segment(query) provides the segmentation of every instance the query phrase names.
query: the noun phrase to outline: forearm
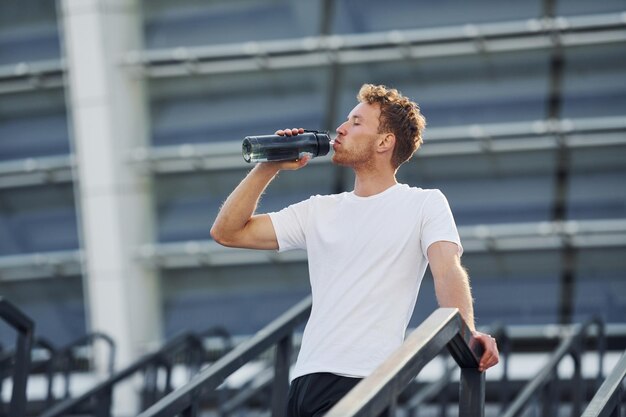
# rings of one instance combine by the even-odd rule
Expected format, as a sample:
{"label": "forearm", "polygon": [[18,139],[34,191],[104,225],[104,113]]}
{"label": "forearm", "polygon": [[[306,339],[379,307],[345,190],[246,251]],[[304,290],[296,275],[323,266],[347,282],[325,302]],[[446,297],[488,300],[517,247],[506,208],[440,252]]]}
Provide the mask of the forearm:
{"label": "forearm", "polygon": [[469,327],[471,331],[475,331],[474,311],[468,274],[459,262],[449,266],[445,271],[442,271],[440,276],[435,279],[435,289],[438,302],[441,307],[451,307],[458,308],[461,315]]}
{"label": "forearm", "polygon": [[261,196],[266,188],[280,170],[274,164],[259,164],[254,167],[229,196],[221,207],[219,212],[211,229],[211,234],[214,239],[220,243],[228,245],[235,240],[239,234],[243,233],[253,216]]}

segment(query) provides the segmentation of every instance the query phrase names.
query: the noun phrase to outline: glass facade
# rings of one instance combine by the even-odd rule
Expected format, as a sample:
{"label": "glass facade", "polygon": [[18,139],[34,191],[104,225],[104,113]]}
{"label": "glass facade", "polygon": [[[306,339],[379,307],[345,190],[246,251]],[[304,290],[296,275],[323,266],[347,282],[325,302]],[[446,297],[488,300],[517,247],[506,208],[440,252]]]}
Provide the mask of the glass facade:
{"label": "glass facade", "polygon": [[[357,90],[363,82],[389,84],[418,101],[428,122],[423,149],[398,171],[398,180],[417,187],[441,189],[449,200],[467,249],[462,259],[471,274],[478,324],[539,324],[578,321],[597,313],[611,322],[622,322],[626,312],[626,230],[626,122],[626,38],[609,24],[626,10],[624,1],[557,1],[552,11],[539,1],[424,2],[243,0],[239,1],[142,1],[144,50],[135,52],[144,58],[138,72],[146,77],[150,138],[145,173],[154,179],[155,248],[162,258],[182,255],[169,244],[211,243],[209,229],[221,204],[250,168],[238,155],[243,136],[271,133],[280,128],[300,127],[333,131],[355,104]],[[45,258],[81,250],[75,178],[66,87],[47,85],[45,75],[30,75],[29,70],[45,64],[63,75],[59,16],[53,2],[30,0],[24,2],[3,1],[0,7],[0,293],[24,308],[36,320],[40,332],[59,343],[83,335],[88,327],[81,275],[63,264],[13,279],[15,266],[28,270]],[[251,262],[235,253],[224,266],[209,252],[182,268],[147,259],[159,266],[166,337],[193,325],[195,331],[221,324],[234,334],[251,334],[309,292],[304,258]],[[275,211],[313,195],[351,190],[353,174],[322,159],[303,170],[279,175],[263,197],[258,211]],[[565,29],[551,37],[537,28],[545,14],[570,18],[573,25],[594,18],[594,29],[581,29],[573,36]],[[426,317],[436,306],[431,277],[425,277],[412,325]],[[569,299],[564,293],[565,272],[572,270],[575,289]],[[58,159],[57,171],[44,168]]]}

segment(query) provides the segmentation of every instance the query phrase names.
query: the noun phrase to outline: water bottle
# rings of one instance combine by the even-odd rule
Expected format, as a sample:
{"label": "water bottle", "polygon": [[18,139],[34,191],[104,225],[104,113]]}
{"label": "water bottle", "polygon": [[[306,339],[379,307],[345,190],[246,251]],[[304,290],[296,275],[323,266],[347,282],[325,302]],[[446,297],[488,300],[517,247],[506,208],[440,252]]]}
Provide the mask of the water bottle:
{"label": "water bottle", "polygon": [[267,135],[245,137],[242,144],[242,152],[244,160],[249,163],[276,161],[296,160],[302,157],[306,154],[312,155],[312,157],[323,156],[329,152],[331,139],[327,132],[322,132],[311,130],[305,130],[304,132],[293,136]]}

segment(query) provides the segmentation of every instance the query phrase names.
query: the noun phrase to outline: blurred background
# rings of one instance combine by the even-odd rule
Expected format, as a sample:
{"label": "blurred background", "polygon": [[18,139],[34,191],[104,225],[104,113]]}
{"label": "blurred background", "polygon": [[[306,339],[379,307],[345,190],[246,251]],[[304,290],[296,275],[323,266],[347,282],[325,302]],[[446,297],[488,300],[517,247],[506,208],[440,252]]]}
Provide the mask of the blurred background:
{"label": "blurred background", "polygon": [[[240,156],[241,139],[246,135],[271,133],[286,126],[334,131],[356,103],[355,95],[362,83],[386,84],[417,100],[428,122],[423,149],[399,170],[398,181],[424,188],[440,188],[449,199],[465,248],[463,261],[470,273],[478,325],[528,326],[577,323],[596,314],[612,325],[625,324],[626,304],[626,0],[437,1],[311,0],[109,0],[3,0],[0,4],[0,294],[34,319],[37,334],[60,346],[96,330],[106,332],[118,343],[121,363],[126,363],[181,331],[223,326],[231,335],[249,336],[310,293],[305,254],[227,250],[212,242],[208,232],[221,203],[251,167]],[[326,157],[297,172],[282,174],[264,196],[258,211],[274,211],[312,195],[352,190],[352,172],[332,165]],[[436,308],[431,277],[425,277],[411,326],[416,326]],[[10,330],[0,326],[2,341],[10,340]]]}

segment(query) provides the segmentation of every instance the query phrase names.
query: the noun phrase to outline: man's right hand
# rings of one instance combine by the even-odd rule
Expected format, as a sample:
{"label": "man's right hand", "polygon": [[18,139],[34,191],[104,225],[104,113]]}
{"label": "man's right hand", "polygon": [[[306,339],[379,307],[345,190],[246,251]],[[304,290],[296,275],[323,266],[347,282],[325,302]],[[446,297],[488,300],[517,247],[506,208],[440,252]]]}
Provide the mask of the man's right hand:
{"label": "man's right hand", "polygon": [[[225,246],[256,249],[278,249],[278,242],[269,214],[255,214],[257,204],[261,195],[266,187],[280,170],[295,170],[304,167],[312,157],[305,156],[295,161],[279,161],[258,163],[235,189],[227,199],[221,208],[211,230],[211,235],[215,241]],[[305,132],[301,129],[287,129],[275,131],[277,135],[288,136],[284,139],[289,141],[289,137]]]}
{"label": "man's right hand", "polygon": [[[311,156],[307,155],[294,161],[287,161],[267,162],[261,163],[264,165],[268,165],[273,167],[279,170],[296,170],[301,168],[305,166],[311,160]],[[294,128],[292,129],[286,129],[278,130],[274,133],[277,135],[291,137],[305,132],[303,128]],[[289,140],[287,137],[285,140]]]}

